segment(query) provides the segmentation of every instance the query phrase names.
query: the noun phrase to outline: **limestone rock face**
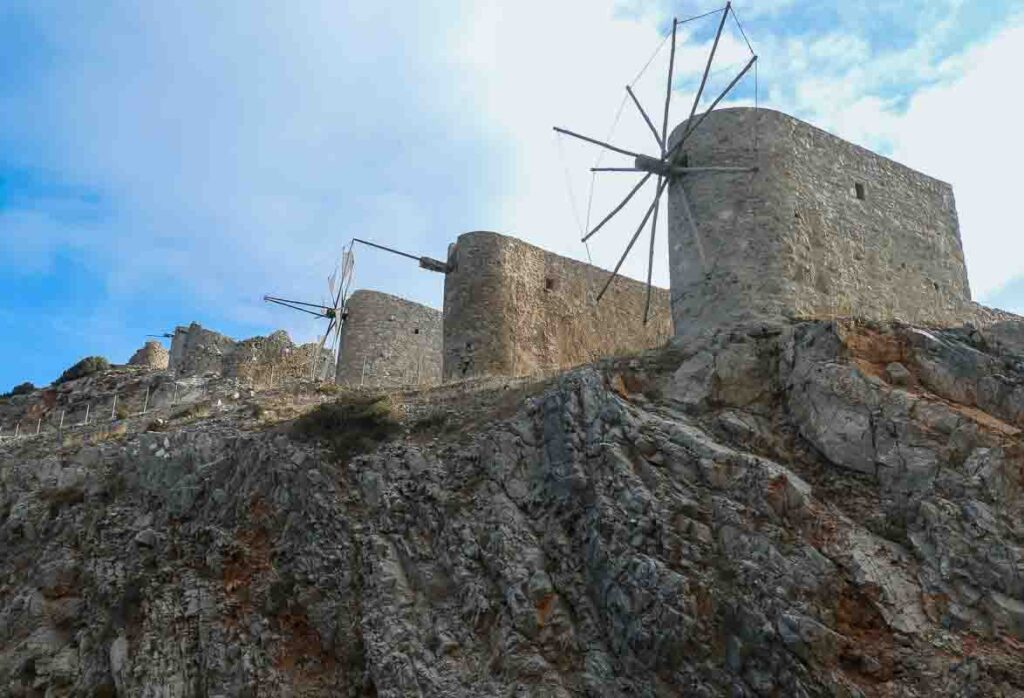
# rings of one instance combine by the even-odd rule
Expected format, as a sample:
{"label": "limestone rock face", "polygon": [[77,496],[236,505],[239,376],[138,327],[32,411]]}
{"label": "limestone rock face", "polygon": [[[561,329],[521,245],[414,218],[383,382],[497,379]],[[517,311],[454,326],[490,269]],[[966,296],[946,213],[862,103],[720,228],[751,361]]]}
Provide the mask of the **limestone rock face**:
{"label": "limestone rock face", "polygon": [[585,366],[540,384],[512,383],[454,395],[440,388],[404,395],[404,432],[381,446],[343,463],[322,446],[252,418],[254,410],[222,408],[202,418],[77,447],[22,441],[0,445],[0,690],[5,695],[686,696],[1018,696],[1024,694],[1024,510],[1024,359],[971,329],[932,332],[901,325],[805,322],[734,329],[636,357]]}
{"label": "limestone rock face", "polygon": [[168,368],[169,360],[169,351],[156,341],[147,341],[144,346],[133,354],[128,363],[132,365],[159,370],[163,370]]}

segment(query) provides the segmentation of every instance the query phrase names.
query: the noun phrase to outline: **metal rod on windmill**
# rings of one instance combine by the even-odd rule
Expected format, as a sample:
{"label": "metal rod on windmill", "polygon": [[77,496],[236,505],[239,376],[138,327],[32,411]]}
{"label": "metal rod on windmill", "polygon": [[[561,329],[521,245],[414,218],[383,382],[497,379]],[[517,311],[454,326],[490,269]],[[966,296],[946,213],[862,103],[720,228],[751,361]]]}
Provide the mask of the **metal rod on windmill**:
{"label": "metal rod on windmill", "polygon": [[[685,221],[694,236],[702,267],[705,263],[703,247],[696,221],[682,186],[671,186],[688,176],[702,174],[758,172],[758,167],[724,166],[705,164],[692,167],[675,159],[676,153],[720,102],[726,97],[755,64],[758,58],[747,40],[747,45],[752,56],[749,62],[700,116],[696,116],[732,6],[728,1],[721,10],[682,20],[672,19],[671,45],[662,123],[660,134],[629,84],[625,89],[656,140],[660,155],[652,156],[640,153],[560,127],[555,127],[554,131],[600,147],[615,153],[633,158],[632,167],[592,167],[591,172],[644,173],[642,177],[619,204],[614,207],[600,222],[583,237],[584,243],[605,226],[644,186],[652,176],[657,176],[657,184],[653,200],[597,298],[598,303],[611,285],[649,220],[651,224],[647,276],[647,293],[644,311],[644,324],[649,320],[652,286],[652,277],[658,214],[661,196],[670,188],[679,195],[685,215]],[[669,148],[668,123],[672,96],[678,25],[718,13],[722,13],[711,49],[682,136]]]}
{"label": "metal rod on windmill", "polygon": [[357,238],[353,238],[353,241],[365,245],[411,259],[419,262],[419,266],[424,269],[441,273],[447,273],[451,270],[448,264],[439,260],[424,256],[419,256],[391,248],[380,244]]}

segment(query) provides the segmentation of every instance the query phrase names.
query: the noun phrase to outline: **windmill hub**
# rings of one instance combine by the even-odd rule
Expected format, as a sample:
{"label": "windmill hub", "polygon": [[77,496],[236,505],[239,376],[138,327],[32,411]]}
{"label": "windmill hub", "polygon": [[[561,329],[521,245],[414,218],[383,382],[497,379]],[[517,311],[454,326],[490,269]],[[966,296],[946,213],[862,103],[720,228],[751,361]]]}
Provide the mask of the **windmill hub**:
{"label": "windmill hub", "polygon": [[654,157],[641,154],[636,156],[634,163],[635,168],[640,170],[664,177],[671,177],[685,173],[685,169],[675,165],[669,161]]}

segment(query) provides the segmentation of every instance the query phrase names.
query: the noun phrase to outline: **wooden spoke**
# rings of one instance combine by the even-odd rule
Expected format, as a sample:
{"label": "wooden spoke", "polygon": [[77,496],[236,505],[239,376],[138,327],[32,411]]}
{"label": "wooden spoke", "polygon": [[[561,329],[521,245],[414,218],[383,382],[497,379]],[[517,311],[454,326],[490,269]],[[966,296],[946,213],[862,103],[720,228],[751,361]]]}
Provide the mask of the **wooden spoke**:
{"label": "wooden spoke", "polygon": [[665,158],[665,145],[667,142],[667,128],[670,102],[672,90],[672,84],[676,43],[676,38],[678,23],[677,19],[673,18],[672,38],[666,95],[663,120],[663,124],[661,136],[662,150],[662,157]]}
{"label": "wooden spoke", "polygon": [[680,148],[685,141],[696,129],[711,112],[720,101],[725,98],[728,94],[756,62],[759,58],[755,55],[712,104],[707,111],[703,113],[696,123],[692,125],[688,124],[687,129],[682,137],[666,154],[665,158],[668,159]]}
{"label": "wooden spoke", "polygon": [[655,138],[662,153],[665,151],[664,143],[656,128],[643,108],[636,97],[630,86],[627,85],[625,88],[639,112],[650,129]]}
{"label": "wooden spoke", "polygon": [[592,143],[618,153],[630,156],[635,158],[638,154],[612,145],[605,142],[582,135],[569,130],[558,127],[553,127],[555,131],[567,135]]}
{"label": "wooden spoke", "polygon": [[686,194],[682,184],[679,182],[677,191],[688,223],[691,229],[701,265],[701,270],[706,269],[706,259],[701,238]]}
{"label": "wooden spoke", "polygon": [[[651,228],[647,282],[646,297],[643,323],[646,325],[648,321],[651,302],[653,262],[654,255],[657,223],[659,207],[660,194],[655,199],[655,205],[652,219],[651,220]],[[659,178],[658,188],[660,193],[662,185],[662,180]]]}
{"label": "wooden spoke", "polygon": [[715,38],[702,78],[700,85],[694,100],[688,120],[692,119],[698,107],[701,96],[706,85],[707,80],[722,33],[731,8],[731,2],[727,2],[721,21],[716,34]]}
{"label": "wooden spoke", "polygon": [[660,198],[663,192],[665,184],[668,180],[664,178],[659,184],[654,201],[648,209],[636,231],[612,273],[596,299],[599,302],[602,297],[618,274],[621,267],[627,257],[657,205]]}
{"label": "wooden spoke", "polygon": [[629,193],[621,203],[617,206],[589,233],[582,239],[583,243],[587,241],[595,234],[617,213],[627,204],[652,175],[652,173],[647,173]]}

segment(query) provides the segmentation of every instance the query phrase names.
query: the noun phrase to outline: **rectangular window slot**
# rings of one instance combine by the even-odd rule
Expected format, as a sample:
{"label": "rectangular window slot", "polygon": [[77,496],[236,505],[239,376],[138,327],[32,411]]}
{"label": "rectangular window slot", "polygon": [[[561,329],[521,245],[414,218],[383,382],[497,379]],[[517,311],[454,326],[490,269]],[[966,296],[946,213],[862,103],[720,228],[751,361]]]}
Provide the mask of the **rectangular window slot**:
{"label": "rectangular window slot", "polygon": [[864,184],[858,182],[855,185],[855,192],[857,200],[865,200],[865,189]]}

